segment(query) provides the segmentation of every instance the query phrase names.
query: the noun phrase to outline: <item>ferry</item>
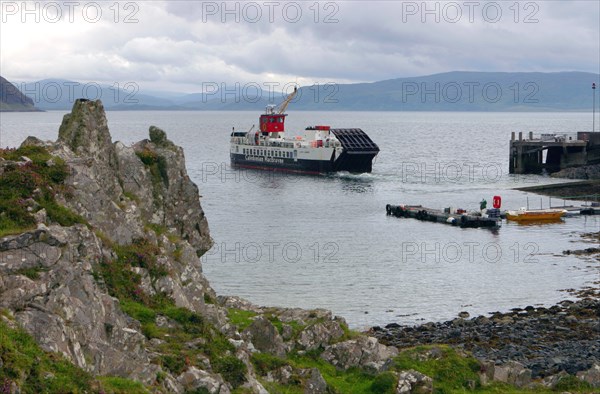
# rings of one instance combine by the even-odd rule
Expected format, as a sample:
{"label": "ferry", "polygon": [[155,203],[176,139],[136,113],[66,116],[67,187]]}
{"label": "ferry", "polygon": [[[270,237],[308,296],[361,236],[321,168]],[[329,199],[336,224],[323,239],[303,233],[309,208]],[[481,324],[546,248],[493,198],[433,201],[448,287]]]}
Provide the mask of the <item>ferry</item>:
{"label": "ferry", "polygon": [[341,128],[337,129],[321,125],[307,127],[302,135],[291,138],[285,136],[285,120],[287,115],[285,111],[288,105],[297,93],[297,88],[279,105],[268,105],[264,114],[260,114],[258,130],[254,125],[246,132],[232,130],[230,142],[230,157],[232,166],[255,169],[281,171],[310,174],[318,174],[345,171],[353,173],[370,173],[372,169],[372,162],[380,149],[363,130],[356,128]]}

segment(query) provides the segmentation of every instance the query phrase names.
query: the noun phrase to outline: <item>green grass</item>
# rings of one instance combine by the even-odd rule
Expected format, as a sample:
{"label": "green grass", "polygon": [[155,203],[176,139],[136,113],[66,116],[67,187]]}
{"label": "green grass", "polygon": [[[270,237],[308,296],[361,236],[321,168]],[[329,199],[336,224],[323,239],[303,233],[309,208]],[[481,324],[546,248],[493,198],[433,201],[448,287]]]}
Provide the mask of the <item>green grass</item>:
{"label": "green grass", "polygon": [[19,270],[15,272],[16,274],[23,275],[32,280],[38,280],[40,276],[39,273],[43,271],[45,271],[41,268],[37,267],[34,267],[30,268],[24,268]]}
{"label": "green grass", "polygon": [[99,377],[98,380],[101,387],[101,391],[107,394],[149,394],[150,392],[142,383],[118,377]]}
{"label": "green grass", "polygon": [[335,343],[342,342],[349,340],[355,339],[365,334],[363,334],[357,331],[349,329],[349,328],[346,324],[340,323],[340,327],[341,327],[344,333],[340,338],[334,341]]}
{"label": "green grass", "polygon": [[355,368],[351,368],[346,371],[339,370],[335,367],[319,357],[320,351],[308,352],[304,355],[293,354],[287,359],[294,368],[318,368],[327,383],[330,390],[334,393],[352,394],[371,393],[371,388],[376,378],[376,375],[370,374]]}
{"label": "green grass", "polygon": [[[128,379],[112,377],[101,377],[96,379],[90,374],[77,367],[61,355],[42,350],[31,336],[23,330],[9,327],[4,321],[0,320],[0,357],[2,361],[2,368],[0,368],[0,392],[4,394],[13,382],[26,394],[51,393],[94,393],[117,394],[125,393],[142,394],[149,393],[143,384]],[[11,316],[4,310],[0,310],[2,316]]]}
{"label": "green grass", "polygon": [[[542,388],[527,389],[519,388],[498,382],[492,382],[488,385],[481,387],[479,378],[480,364],[475,358],[462,356],[452,347],[443,345],[435,346],[420,346],[402,351],[396,358],[394,367],[397,371],[412,369],[416,370],[432,378],[433,382],[434,393],[442,394],[447,393],[513,394],[522,393],[551,393],[568,391],[575,393],[591,393],[592,387],[572,376],[566,378],[553,390]],[[440,359],[419,360],[418,354],[423,354],[434,347],[439,348],[442,352]],[[474,382],[475,389],[469,389],[469,381]]]}
{"label": "green grass", "polygon": [[4,366],[0,370],[0,388],[14,382],[19,386],[24,393],[56,392],[63,392],[80,393],[91,390],[92,376],[72,364],[61,356],[41,350],[33,338],[21,329],[13,329],[7,326],[4,322],[0,320],[0,355]]}
{"label": "green grass", "polygon": [[146,229],[151,230],[158,236],[160,236],[167,233],[168,229],[163,225],[153,223],[149,223],[145,225],[145,227]]}
{"label": "green grass", "polygon": [[247,368],[245,364],[235,356],[227,356],[223,357],[220,357],[213,360],[212,365],[215,372],[220,373],[225,380],[231,384],[235,388],[241,386],[246,380],[245,375],[247,371]]}
{"label": "green grass", "polygon": [[57,203],[55,199],[56,193],[65,192],[64,182],[70,171],[63,160],[52,156],[44,147],[28,146],[17,149],[0,149],[0,157],[8,160],[19,161],[22,156],[28,157],[32,162],[5,166],[5,171],[0,177],[0,236],[19,233],[33,229],[35,225],[35,221],[28,207],[32,205],[28,200],[32,199],[43,208],[45,208],[50,221],[58,223],[64,226],[68,226],[78,223],[88,224],[85,219]]}
{"label": "green grass", "polygon": [[371,385],[370,389],[373,393],[388,394],[392,394],[396,392],[397,380],[396,376],[390,372],[384,372],[375,377]]}
{"label": "green grass", "polygon": [[280,368],[284,366],[289,365],[289,362],[285,359],[272,355],[268,353],[255,353],[251,355],[251,360],[257,372],[261,376],[265,376],[269,372]]}
{"label": "green grass", "polygon": [[431,346],[421,346],[403,351],[395,358],[395,369],[402,370],[414,369],[430,377],[434,380],[434,389],[440,393],[448,393],[466,389],[469,385],[469,381],[479,383],[479,377],[480,365],[478,361],[471,357],[467,358],[460,355],[452,348],[448,346],[434,346],[441,350],[441,357],[438,359],[432,359],[421,361],[418,357],[431,348]]}
{"label": "green grass", "polygon": [[135,152],[145,166],[150,170],[152,181],[155,187],[162,183],[165,187],[169,187],[169,181],[167,171],[167,163],[164,157],[159,155],[155,152],[145,147],[143,150]]}
{"label": "green grass", "polygon": [[247,327],[251,325],[257,315],[257,313],[250,311],[242,310],[234,308],[228,308],[227,313],[231,323],[238,327],[238,330],[241,331],[245,330]]}
{"label": "green grass", "polygon": [[131,192],[124,191],[123,194],[125,197],[132,201],[133,201],[138,204],[140,203],[140,201],[139,197],[135,194]]}

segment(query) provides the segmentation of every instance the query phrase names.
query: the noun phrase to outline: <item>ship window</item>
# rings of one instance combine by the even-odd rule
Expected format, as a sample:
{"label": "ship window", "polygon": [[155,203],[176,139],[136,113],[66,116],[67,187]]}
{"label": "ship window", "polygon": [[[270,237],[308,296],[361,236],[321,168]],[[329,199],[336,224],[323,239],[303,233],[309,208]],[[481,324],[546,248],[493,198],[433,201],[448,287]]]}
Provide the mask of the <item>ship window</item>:
{"label": "ship window", "polygon": [[236,146],[236,153],[239,153],[239,146]]}

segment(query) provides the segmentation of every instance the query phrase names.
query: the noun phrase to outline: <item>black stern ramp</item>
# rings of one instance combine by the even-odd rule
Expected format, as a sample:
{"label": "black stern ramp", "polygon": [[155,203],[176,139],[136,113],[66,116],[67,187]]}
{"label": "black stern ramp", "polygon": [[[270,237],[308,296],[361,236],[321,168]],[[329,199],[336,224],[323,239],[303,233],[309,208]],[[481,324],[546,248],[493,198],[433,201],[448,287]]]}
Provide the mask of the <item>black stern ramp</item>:
{"label": "black stern ramp", "polygon": [[333,133],[345,149],[349,154],[358,153],[366,153],[377,154],[380,150],[377,144],[371,140],[371,138],[361,129],[356,128],[352,129],[331,129],[330,132]]}
{"label": "black stern ramp", "polygon": [[344,149],[342,153],[335,163],[335,171],[347,171],[355,173],[371,172],[373,158],[378,154],[380,150],[377,144],[363,131],[355,128],[356,129],[330,129],[330,131],[340,142]]}

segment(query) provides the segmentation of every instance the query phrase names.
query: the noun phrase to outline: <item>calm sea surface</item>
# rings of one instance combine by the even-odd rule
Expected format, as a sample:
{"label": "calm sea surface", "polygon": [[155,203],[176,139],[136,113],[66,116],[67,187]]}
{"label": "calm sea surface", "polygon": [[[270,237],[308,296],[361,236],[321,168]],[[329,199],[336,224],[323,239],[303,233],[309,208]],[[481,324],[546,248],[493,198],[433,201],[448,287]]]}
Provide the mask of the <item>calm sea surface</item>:
{"label": "calm sea surface", "polygon": [[[150,124],[164,128],[171,140],[184,147],[189,175],[199,186],[215,247],[203,257],[205,273],[219,294],[238,295],[262,305],[327,308],[346,318],[353,327],[450,319],[463,310],[476,314],[538,304],[550,304],[569,296],[561,290],[586,286],[599,279],[598,263],[561,254],[563,250],[590,247],[579,237],[582,232],[600,231],[600,217],[573,217],[556,224],[524,226],[505,222],[500,230],[466,229],[385,216],[385,205],[405,203],[441,208],[451,206],[475,210],[483,197],[491,204],[493,195],[501,195],[504,208],[549,206],[549,198],[512,190],[517,187],[558,181],[548,177],[508,175],[508,143],[511,131],[528,133],[571,132],[591,129],[591,115],[579,113],[461,113],[291,112],[287,120],[287,131],[297,135],[308,125],[326,124],[335,127],[356,127],[364,129],[381,148],[372,174],[317,176],[278,175],[229,168],[229,134],[232,127],[243,131],[258,122],[258,112],[108,112],[108,120],[113,139],[131,143],[147,137]],[[0,146],[16,146],[29,134],[54,141],[64,112],[0,114]],[[564,201],[554,198],[551,205],[562,205]]]}

